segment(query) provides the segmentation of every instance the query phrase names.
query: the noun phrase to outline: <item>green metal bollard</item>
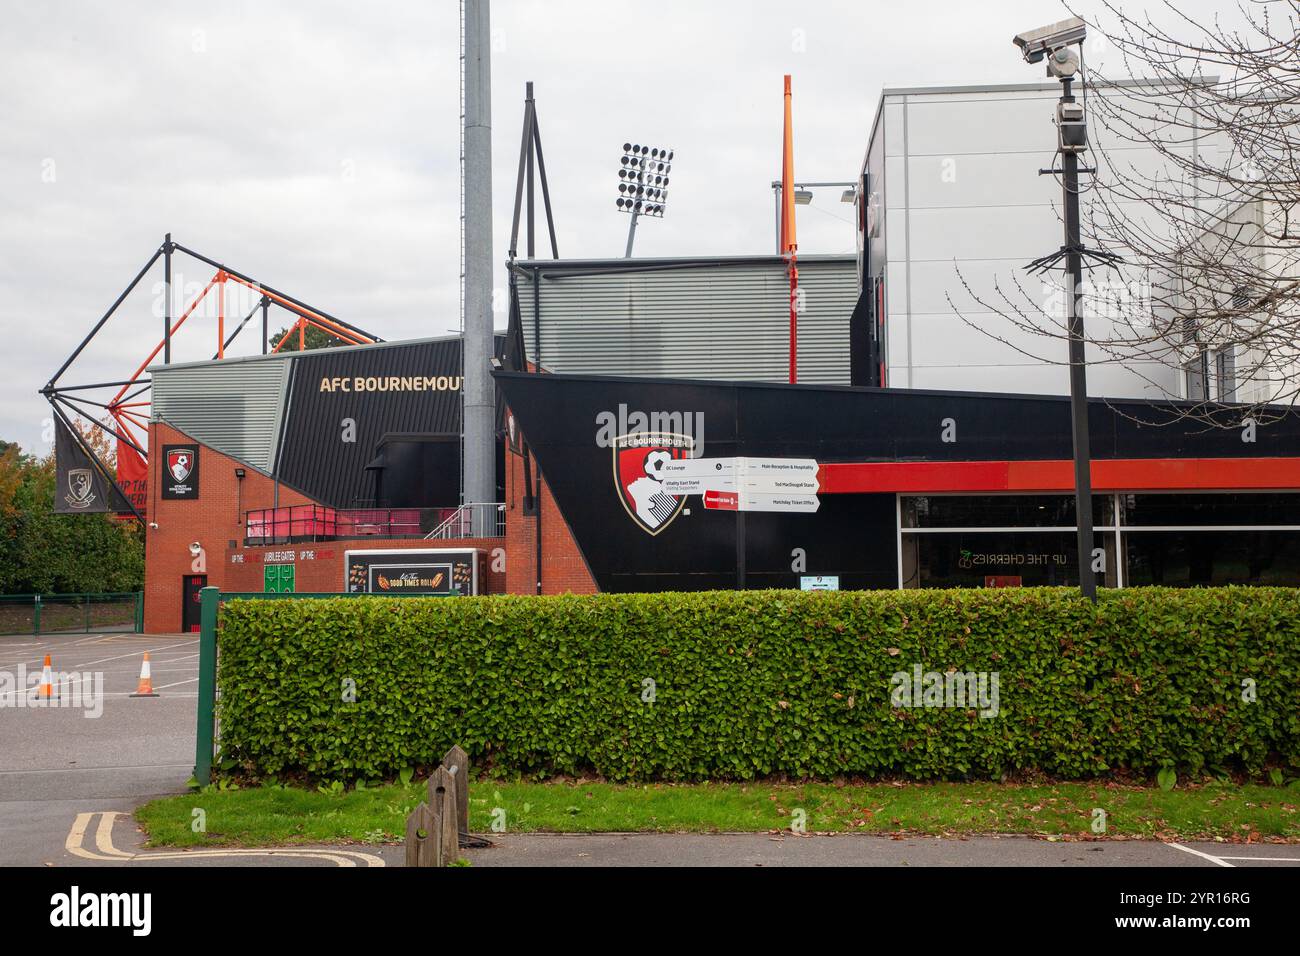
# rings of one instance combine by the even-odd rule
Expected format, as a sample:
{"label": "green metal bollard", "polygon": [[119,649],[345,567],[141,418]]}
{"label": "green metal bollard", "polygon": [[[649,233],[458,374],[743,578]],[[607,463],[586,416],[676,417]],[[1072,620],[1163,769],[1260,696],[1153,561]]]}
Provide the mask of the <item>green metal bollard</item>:
{"label": "green metal bollard", "polygon": [[136,592],[135,634],[144,634],[144,626],[143,622],[144,614],[144,596],[143,592]]}
{"label": "green metal bollard", "polygon": [[200,787],[210,784],[214,749],[217,639],[217,624],[220,590],[216,587],[206,587],[200,590],[201,597],[198,689],[196,741],[196,756],[194,776]]}
{"label": "green metal bollard", "polygon": [[42,603],[40,594],[34,595],[33,632],[35,636],[39,636],[41,632],[41,611]]}

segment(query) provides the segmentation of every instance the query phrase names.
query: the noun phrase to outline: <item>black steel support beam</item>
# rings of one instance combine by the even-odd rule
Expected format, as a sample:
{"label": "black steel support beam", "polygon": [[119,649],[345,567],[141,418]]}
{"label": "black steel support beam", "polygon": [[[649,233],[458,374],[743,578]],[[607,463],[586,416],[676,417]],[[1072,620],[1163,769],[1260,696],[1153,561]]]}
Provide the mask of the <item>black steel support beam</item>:
{"label": "black steel support beam", "polygon": [[213,355],[213,361],[217,360],[220,355],[224,354],[224,350],[230,346],[238,335],[252,319],[262,305],[266,300],[264,296],[244,318],[241,322],[225,341],[220,352]]}
{"label": "black steel support beam", "polygon": [[308,311],[335,324],[344,329],[370,339],[376,343],[385,341],[367,331],[329,314],[251,277],[176,242],[174,248],[202,262],[252,285],[297,307]]}
{"label": "black steel support beam", "polygon": [[158,259],[164,252],[164,248],[160,246],[117,299],[47,383],[47,388],[52,388],[61,376],[80,354],[111,317],[126,298],[135,288]]}
{"label": "black steel support beam", "polygon": [[170,233],[166,233],[163,247],[164,255],[164,328],[163,332],[164,352],[164,364],[171,364],[171,326],[173,298],[172,293],[172,260],[173,246]]}
{"label": "black steel support beam", "polygon": [[533,143],[536,154],[537,166],[548,227],[553,259],[559,260],[559,256],[553,215],[549,192],[549,185],[545,166],[539,129],[534,105],[533,112]]}

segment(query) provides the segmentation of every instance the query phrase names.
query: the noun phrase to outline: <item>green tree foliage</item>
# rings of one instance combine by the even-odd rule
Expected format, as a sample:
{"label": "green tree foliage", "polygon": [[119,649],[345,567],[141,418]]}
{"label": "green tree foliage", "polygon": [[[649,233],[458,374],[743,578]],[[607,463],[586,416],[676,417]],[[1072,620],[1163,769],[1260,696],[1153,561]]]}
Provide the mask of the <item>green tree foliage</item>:
{"label": "green tree foliage", "polygon": [[0,593],[51,593],[124,592],[140,590],[144,579],[144,538],[138,522],[103,514],[61,515],[53,513],[56,480],[54,454],[41,458],[22,454],[16,444],[6,444],[0,454]]}
{"label": "green tree foliage", "polygon": [[[1026,771],[1083,779],[1119,772],[1189,774],[1300,769],[1300,590],[1227,588],[1198,590],[1138,589],[1106,593],[1096,607],[1067,589],[836,592],[745,592],[396,600],[380,598],[230,602],[222,612],[219,706],[223,756],[256,774],[305,773],[327,779],[375,779],[411,766],[433,766],[451,743],[460,743],[476,762],[509,774],[600,774],[612,780],[743,780],[778,775],[990,779]],[[950,673],[998,674],[997,713],[986,708],[895,699],[896,677],[916,669],[939,678]]]}
{"label": "green tree foliage", "polygon": [[[304,336],[306,351],[338,347],[346,345],[344,341],[313,325],[307,325]],[[272,336],[270,342],[270,349],[275,350],[281,342],[287,336],[288,340],[280,352],[295,352],[299,350],[299,336],[295,325],[281,330]]]}

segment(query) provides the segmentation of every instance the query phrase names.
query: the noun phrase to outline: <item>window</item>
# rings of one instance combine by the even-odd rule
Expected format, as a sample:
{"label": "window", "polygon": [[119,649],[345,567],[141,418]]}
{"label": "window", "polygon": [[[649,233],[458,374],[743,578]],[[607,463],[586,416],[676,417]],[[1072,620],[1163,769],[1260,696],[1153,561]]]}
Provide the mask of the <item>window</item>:
{"label": "window", "polygon": [[1202,354],[1184,366],[1186,393],[1187,399],[1193,401],[1205,401],[1209,398],[1207,388],[1205,361],[1205,356],[1203,352]]}
{"label": "window", "polygon": [[[1094,546],[1105,556],[1098,582],[1106,587],[1156,586],[1181,587],[1238,584],[1300,586],[1300,493],[1126,493],[1094,496]],[[1073,495],[899,496],[899,533],[900,587],[907,588],[1078,586],[1077,549]]]}
{"label": "window", "polygon": [[[1075,504],[1073,495],[1010,495],[954,496],[906,496],[900,498],[901,583],[904,588],[1059,586],[1079,584]],[[1108,587],[1118,587],[1113,496],[1093,496],[1094,547],[1104,554],[1100,581]]]}
{"label": "window", "polygon": [[1125,578],[1130,586],[1187,587],[1237,585],[1300,586],[1300,534],[1295,531],[1230,531],[1201,529],[1197,530],[1125,532],[1126,563]]}
{"label": "window", "polygon": [[1127,584],[1180,587],[1237,584],[1300,586],[1300,493],[1219,493],[1215,494],[1134,494],[1118,496],[1125,561],[1124,576]]}
{"label": "window", "polygon": [[1215,356],[1216,399],[1221,402],[1236,402],[1236,385],[1235,350],[1231,347],[1218,351]]}

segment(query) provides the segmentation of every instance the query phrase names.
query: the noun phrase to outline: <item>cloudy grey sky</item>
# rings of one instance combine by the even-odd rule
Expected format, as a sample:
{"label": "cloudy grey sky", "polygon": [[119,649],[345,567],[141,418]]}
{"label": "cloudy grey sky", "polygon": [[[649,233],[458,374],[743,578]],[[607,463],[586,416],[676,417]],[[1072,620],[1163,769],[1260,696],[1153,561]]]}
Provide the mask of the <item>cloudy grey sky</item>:
{"label": "cloudy grey sky", "polygon": [[[42,453],[41,422],[49,413],[37,391],[170,231],[177,240],[388,339],[442,334],[458,326],[458,3],[414,2],[7,2],[0,39],[0,319],[7,343],[0,351],[0,436]],[[627,139],[676,148],[670,212],[638,229],[639,256],[764,253],[773,249],[771,181],[780,169],[782,74],[794,74],[797,178],[851,180],[859,169],[882,86],[1038,81],[1041,72],[1018,61],[1011,35],[1067,15],[1056,0],[972,2],[665,0],[649,5],[580,0],[497,0],[493,4],[494,236],[498,263],[505,259],[525,82],[533,79],[563,257],[620,256],[628,221],[615,210],[617,157]],[[159,266],[63,380],[63,384],[123,378],[157,342]],[[851,210],[830,190],[800,214],[800,246],[804,253],[852,251]],[[179,335],[173,357],[183,361],[212,356],[216,319],[205,317]],[[203,284],[212,270],[178,258],[177,284]],[[253,335],[234,354],[259,350]]]}

